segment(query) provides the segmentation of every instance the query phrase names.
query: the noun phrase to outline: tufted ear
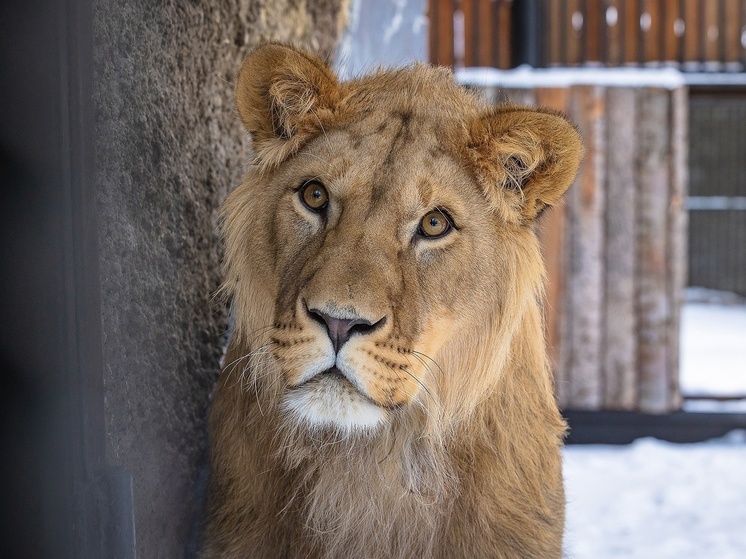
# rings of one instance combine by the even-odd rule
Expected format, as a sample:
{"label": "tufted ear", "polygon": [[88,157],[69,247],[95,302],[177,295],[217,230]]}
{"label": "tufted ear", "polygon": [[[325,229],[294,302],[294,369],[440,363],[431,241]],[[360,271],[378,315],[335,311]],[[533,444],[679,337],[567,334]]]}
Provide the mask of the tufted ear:
{"label": "tufted ear", "polygon": [[574,180],[583,154],[582,140],[574,126],[560,114],[548,110],[510,105],[495,107],[473,123],[470,130],[471,150],[481,177],[488,191],[488,196],[495,196],[489,190],[497,187],[515,191],[519,198],[519,210],[523,221],[532,221],[538,217],[543,209],[556,203]]}
{"label": "tufted ear", "polygon": [[269,43],[254,50],[244,61],[238,77],[236,88],[236,103],[241,120],[252,136],[258,164],[266,168],[275,166],[297,150],[303,144],[321,131],[326,122],[330,120],[341,98],[341,89],[337,78],[327,65],[317,57],[283,44]]}

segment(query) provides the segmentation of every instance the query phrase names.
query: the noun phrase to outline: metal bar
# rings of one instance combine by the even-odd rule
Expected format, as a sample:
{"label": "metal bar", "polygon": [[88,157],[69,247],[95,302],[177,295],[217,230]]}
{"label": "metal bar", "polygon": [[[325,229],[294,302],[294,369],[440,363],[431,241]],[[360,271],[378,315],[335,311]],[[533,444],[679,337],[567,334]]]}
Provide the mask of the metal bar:
{"label": "metal bar", "polygon": [[746,196],[688,196],[685,201],[686,209],[690,211],[705,210],[734,211],[746,211]]}

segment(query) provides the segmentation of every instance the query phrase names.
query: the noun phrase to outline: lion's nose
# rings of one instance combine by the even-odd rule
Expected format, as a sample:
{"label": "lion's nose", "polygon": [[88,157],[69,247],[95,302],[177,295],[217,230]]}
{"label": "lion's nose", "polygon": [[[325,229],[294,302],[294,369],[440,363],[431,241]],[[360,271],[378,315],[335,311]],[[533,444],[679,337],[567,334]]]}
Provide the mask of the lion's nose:
{"label": "lion's nose", "polygon": [[384,323],[385,317],[373,323],[368,320],[363,318],[347,319],[342,319],[331,316],[317,309],[307,309],[312,319],[325,325],[329,337],[332,343],[335,353],[346,343],[353,334],[357,333],[362,334],[366,334],[371,332]]}

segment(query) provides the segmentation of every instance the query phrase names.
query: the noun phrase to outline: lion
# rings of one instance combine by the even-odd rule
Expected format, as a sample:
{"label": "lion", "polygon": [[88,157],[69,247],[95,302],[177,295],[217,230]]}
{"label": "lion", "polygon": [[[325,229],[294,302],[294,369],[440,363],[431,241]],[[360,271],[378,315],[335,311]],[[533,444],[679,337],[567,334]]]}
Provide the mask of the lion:
{"label": "lion", "polygon": [[244,60],[236,86],[237,113],[252,139],[255,159],[241,185],[230,194],[223,207],[225,293],[230,297],[234,327],[210,409],[211,466],[203,558],[552,558],[561,556],[565,508],[560,456],[566,426],[557,408],[545,347],[541,307],[544,272],[534,225],[544,209],[556,203],[576,176],[583,147],[575,127],[557,112],[514,105],[491,106],[456,83],[450,70],[417,64],[341,82],[327,64],[310,53],[269,42]]}

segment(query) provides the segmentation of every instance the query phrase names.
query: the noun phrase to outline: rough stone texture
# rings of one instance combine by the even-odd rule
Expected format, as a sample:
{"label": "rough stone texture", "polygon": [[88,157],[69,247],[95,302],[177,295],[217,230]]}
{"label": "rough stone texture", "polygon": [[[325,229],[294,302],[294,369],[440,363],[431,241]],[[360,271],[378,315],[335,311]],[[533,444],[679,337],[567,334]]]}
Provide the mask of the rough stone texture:
{"label": "rough stone texture", "polygon": [[219,284],[219,240],[216,233],[216,210],[231,188],[238,183],[250,157],[248,139],[236,119],[233,101],[233,83],[243,56],[252,47],[267,39],[291,41],[331,57],[346,16],[346,0],[213,0],[207,1],[95,0],[96,151],[99,204],[105,397],[109,464],[125,467],[133,473],[137,551],[139,558],[181,557],[194,532],[195,482],[206,444],[204,427],[209,393],[216,377],[226,324],[226,310],[211,298]]}

